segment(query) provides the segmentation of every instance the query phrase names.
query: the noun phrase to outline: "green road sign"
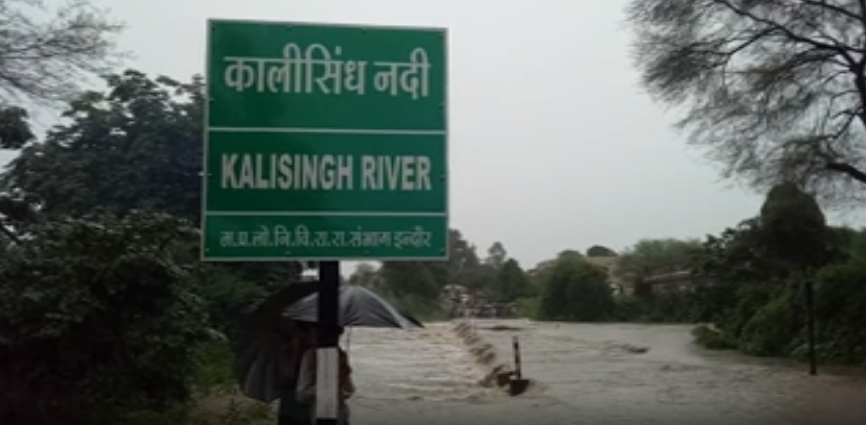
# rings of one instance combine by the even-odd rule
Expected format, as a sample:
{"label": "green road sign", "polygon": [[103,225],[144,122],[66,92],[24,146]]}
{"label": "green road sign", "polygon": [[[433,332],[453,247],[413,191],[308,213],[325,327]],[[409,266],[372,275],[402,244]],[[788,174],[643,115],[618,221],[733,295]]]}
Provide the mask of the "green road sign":
{"label": "green road sign", "polygon": [[203,213],[203,257],[207,260],[229,261],[328,260],[431,260],[448,258],[447,47],[446,30],[432,29],[210,20],[207,69],[208,92]]}

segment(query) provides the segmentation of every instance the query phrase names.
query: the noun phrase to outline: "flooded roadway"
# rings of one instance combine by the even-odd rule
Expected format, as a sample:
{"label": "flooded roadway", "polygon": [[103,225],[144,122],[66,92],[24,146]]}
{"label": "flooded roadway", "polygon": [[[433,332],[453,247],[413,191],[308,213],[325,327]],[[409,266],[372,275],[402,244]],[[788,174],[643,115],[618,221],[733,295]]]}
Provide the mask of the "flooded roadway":
{"label": "flooded roadway", "polygon": [[[409,332],[386,330],[355,330],[351,340],[351,350],[360,390],[358,404],[377,399],[427,401],[456,409],[478,403],[506,406],[523,403],[522,411],[535,409],[529,420],[539,422],[609,424],[673,425],[701,423],[707,425],[751,424],[844,425],[866,425],[866,382],[861,378],[827,375],[809,376],[804,365],[745,357],[731,353],[707,351],[694,346],[687,326],[554,324],[519,321],[479,321],[476,325],[481,336],[497,348],[500,362],[511,363],[511,337],[517,334],[522,346],[524,375],[540,383],[529,393],[514,400],[480,388],[477,383],[483,373],[445,325],[433,325],[428,330]],[[515,412],[490,408],[476,422],[511,423]],[[357,423],[391,423],[384,420]]]}

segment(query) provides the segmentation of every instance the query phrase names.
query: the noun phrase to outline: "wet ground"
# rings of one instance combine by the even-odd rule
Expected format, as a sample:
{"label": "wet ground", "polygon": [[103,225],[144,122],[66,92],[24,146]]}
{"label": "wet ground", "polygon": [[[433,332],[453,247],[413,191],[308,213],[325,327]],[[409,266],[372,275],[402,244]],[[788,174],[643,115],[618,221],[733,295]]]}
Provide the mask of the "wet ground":
{"label": "wet ground", "polygon": [[617,324],[613,325],[538,324],[527,321],[479,321],[476,325],[481,336],[497,348],[501,362],[511,363],[511,337],[518,336],[522,347],[524,375],[538,382],[537,386],[524,396],[513,399],[480,388],[476,383],[484,373],[445,325],[435,325],[426,330],[410,332],[387,330],[353,330],[350,348],[361,392],[357,401],[357,424],[380,424],[425,422],[474,423],[561,423],[671,425],[685,424],[725,425],[732,424],[866,425],[866,382],[862,378],[824,374],[814,377],[807,375],[805,366],[781,361],[750,358],[729,353],[707,351],[692,345],[689,327]]}

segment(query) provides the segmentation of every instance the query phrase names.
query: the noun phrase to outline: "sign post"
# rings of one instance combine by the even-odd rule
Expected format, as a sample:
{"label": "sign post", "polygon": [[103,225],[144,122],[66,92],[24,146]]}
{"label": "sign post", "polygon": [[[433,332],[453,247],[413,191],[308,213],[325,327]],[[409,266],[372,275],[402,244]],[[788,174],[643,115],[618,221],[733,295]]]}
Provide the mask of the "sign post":
{"label": "sign post", "polygon": [[340,260],[403,261],[445,260],[448,256],[448,197],[447,48],[446,30],[439,29],[213,20],[208,23],[207,94],[202,225],[202,258],[207,261],[318,261],[320,266],[320,337],[317,412],[319,423],[335,423],[337,406],[336,378],[339,272]]}

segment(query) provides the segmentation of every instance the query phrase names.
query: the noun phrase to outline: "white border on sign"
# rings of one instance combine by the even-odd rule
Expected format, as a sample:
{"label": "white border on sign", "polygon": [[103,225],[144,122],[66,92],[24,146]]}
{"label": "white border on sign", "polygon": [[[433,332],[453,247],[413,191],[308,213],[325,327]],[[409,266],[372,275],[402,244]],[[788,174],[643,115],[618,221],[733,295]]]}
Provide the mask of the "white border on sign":
{"label": "white border on sign", "polygon": [[[371,29],[392,30],[409,30],[447,33],[448,29],[444,27],[432,27],[405,25],[372,24],[350,23],[333,23],[306,21],[280,21],[247,19],[220,18],[208,18],[208,24],[215,23],[236,23],[259,24],[281,25],[292,26],[306,26],[325,27],[355,29],[363,29],[367,28]],[[447,54],[447,45],[446,47],[446,56]]]}
{"label": "white border on sign", "polygon": [[[242,19],[208,18],[207,27],[204,79],[205,96],[203,132],[203,152],[202,156],[200,225],[201,237],[200,259],[204,261],[223,262],[336,261],[443,261],[450,259],[450,200],[451,190],[450,155],[450,110],[449,106],[450,90],[449,44],[448,29],[444,27],[432,27],[367,24],[348,24],[298,21],[290,22]],[[446,186],[444,199],[445,211],[440,213],[382,213],[377,216],[444,216],[445,232],[445,250],[440,256],[430,257],[294,257],[290,256],[270,257],[218,257],[206,255],[205,229],[208,213],[207,207],[208,181],[210,174],[208,167],[209,149],[209,131],[226,131],[218,127],[210,128],[210,107],[212,101],[210,88],[211,80],[210,70],[212,49],[212,30],[215,23],[252,23],[293,26],[308,26],[342,28],[392,30],[406,30],[423,31],[440,33],[443,39],[443,62],[445,70],[443,77],[443,87],[444,131],[415,130],[419,133],[435,133],[444,135],[444,169]],[[328,212],[316,212],[312,215],[334,215]],[[289,212],[279,215],[302,215]],[[368,215],[363,213],[345,214],[343,215]],[[215,215],[222,213],[214,210]]]}

